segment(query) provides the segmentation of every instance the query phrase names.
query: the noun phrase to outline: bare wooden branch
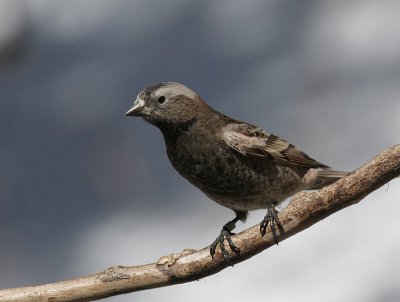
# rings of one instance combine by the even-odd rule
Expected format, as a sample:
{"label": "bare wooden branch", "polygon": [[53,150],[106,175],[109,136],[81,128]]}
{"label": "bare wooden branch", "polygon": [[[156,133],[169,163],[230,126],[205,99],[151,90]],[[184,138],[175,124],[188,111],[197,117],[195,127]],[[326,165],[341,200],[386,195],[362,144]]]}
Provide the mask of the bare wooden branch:
{"label": "bare wooden branch", "polygon": [[[0,292],[0,302],[83,301],[90,301],[124,293],[188,282],[214,274],[227,267],[218,250],[214,260],[210,257],[208,247],[201,250],[186,250],[182,252],[162,257],[158,262],[146,265],[131,267],[114,266],[97,274],[51,284],[2,290]],[[356,170],[346,177],[329,186],[314,192],[302,192],[293,197],[289,206],[279,214],[279,218],[286,231],[278,236],[281,241],[309,227],[319,221],[341,209],[359,202],[366,196],[392,179],[400,175],[400,144],[386,150],[362,167]],[[262,239],[259,232],[259,224],[233,237],[234,242],[241,250],[240,256],[232,255],[232,263],[239,263],[274,245],[270,231]]]}

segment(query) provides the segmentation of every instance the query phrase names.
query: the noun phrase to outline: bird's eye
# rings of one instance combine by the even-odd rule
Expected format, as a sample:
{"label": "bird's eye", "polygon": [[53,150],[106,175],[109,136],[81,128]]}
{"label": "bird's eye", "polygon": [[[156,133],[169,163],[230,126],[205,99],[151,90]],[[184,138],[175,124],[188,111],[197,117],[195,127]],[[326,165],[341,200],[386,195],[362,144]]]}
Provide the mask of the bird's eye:
{"label": "bird's eye", "polygon": [[159,98],[158,96],[157,102],[160,104],[164,104],[166,101],[167,100],[165,96],[160,96]]}

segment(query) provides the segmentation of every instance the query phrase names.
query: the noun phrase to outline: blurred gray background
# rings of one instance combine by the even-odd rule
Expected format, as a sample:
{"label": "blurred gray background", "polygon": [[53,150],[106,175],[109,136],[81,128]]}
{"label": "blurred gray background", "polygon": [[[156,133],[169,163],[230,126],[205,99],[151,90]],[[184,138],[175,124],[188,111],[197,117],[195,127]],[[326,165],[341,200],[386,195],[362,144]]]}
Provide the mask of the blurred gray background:
{"label": "blurred gray background", "polygon": [[[98,272],[112,265],[137,265],[156,261],[160,256],[190,248],[203,248],[214,240],[223,224],[233,217],[233,212],[212,202],[173,170],[167,158],[162,137],[157,129],[137,119],[123,117],[138,92],[147,86],[163,81],[178,81],[187,85],[204,97],[214,108],[236,118],[253,123],[292,142],[315,158],[337,169],[350,170],[357,168],[384,149],[400,142],[400,1],[341,1],[300,1],[278,0],[261,1],[115,0],[0,0],[0,161],[0,289],[52,282]],[[359,204],[339,212],[301,233],[243,263],[197,282],[114,297],[106,301],[304,301],[400,301],[400,202],[400,180],[393,180]],[[265,212],[253,212],[246,225],[240,224],[238,231],[259,223]]]}

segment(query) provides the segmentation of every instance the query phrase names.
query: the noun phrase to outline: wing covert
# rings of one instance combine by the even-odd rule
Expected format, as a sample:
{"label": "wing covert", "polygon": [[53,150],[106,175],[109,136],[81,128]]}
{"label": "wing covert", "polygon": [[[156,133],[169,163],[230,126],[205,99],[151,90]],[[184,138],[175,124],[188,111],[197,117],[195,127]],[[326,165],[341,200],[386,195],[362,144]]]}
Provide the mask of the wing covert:
{"label": "wing covert", "polygon": [[310,168],[328,167],[311,158],[306,154],[288,142],[255,126],[244,123],[231,123],[222,128],[222,133],[223,139],[230,148],[246,156],[254,156],[275,162],[277,165],[286,166],[298,166]]}

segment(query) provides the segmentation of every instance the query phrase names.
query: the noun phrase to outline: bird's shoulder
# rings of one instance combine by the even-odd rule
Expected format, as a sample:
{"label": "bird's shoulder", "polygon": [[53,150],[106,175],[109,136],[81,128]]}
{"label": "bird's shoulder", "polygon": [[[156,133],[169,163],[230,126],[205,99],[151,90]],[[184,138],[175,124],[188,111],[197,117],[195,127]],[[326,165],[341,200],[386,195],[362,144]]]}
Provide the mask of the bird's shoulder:
{"label": "bird's shoulder", "polygon": [[224,142],[232,149],[247,157],[262,160],[267,160],[273,162],[278,165],[285,166],[296,166],[308,168],[328,167],[311,158],[306,154],[287,141],[273,134],[269,133],[258,127],[251,124],[238,121],[232,119],[221,128],[221,135]]}

